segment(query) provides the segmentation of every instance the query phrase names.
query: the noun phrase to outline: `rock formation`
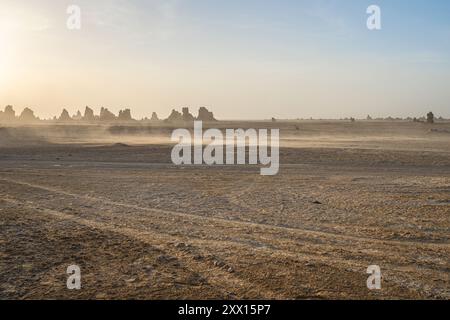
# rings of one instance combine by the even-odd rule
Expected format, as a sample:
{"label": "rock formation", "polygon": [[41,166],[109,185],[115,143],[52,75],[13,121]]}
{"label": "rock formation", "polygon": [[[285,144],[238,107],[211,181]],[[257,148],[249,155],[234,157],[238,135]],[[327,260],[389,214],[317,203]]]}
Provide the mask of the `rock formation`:
{"label": "rock formation", "polygon": [[198,120],[206,122],[213,122],[217,121],[215,118],[213,113],[209,111],[206,107],[202,107],[199,109],[199,113],[197,119]]}
{"label": "rock formation", "polygon": [[182,120],[185,122],[190,122],[195,120],[195,117],[189,112],[189,108],[185,107],[183,108],[182,109]]}
{"label": "rock formation", "polygon": [[159,121],[159,120],[158,116],[156,112],[154,112],[153,111],[152,116],[150,120],[153,121]]}
{"label": "rock formation", "polygon": [[123,121],[131,121],[133,120],[131,115],[131,111],[130,109],[126,109],[124,110],[120,110],[119,113],[118,120]]}
{"label": "rock formation", "polygon": [[14,121],[15,119],[15,112],[12,106],[10,105],[9,105],[5,107],[4,111],[1,116],[1,120],[6,121]]}
{"label": "rock formation", "polygon": [[116,116],[106,108],[101,107],[100,115],[99,120],[102,121],[112,121],[116,120]]}
{"label": "rock formation", "polygon": [[427,115],[427,123],[432,124],[434,123],[434,114],[431,112],[430,111]]}
{"label": "rock formation", "polygon": [[86,105],[85,113],[84,111],[83,121],[94,121],[95,119],[94,113],[92,109],[87,106]]}
{"label": "rock formation", "polygon": [[167,119],[166,121],[171,122],[178,122],[182,121],[183,118],[181,113],[173,109],[171,114],[170,115]]}
{"label": "rock formation", "polygon": [[39,119],[35,117],[33,110],[32,110],[29,108],[25,108],[22,112],[19,117],[19,120],[23,122],[33,122]]}
{"label": "rock formation", "polygon": [[64,108],[59,118],[58,117],[58,121],[67,122],[67,121],[71,121],[72,119],[69,114],[67,110],[65,109]]}
{"label": "rock formation", "polygon": [[[67,122],[72,121],[79,121],[92,122],[99,121],[110,122],[118,120],[124,122],[137,121],[132,118],[131,109],[120,110],[118,116],[115,115],[106,108],[101,108],[99,115],[95,115],[93,110],[87,106],[85,107],[84,115],[78,110],[76,114],[71,117],[66,109],[63,109],[59,117],[54,117],[53,121]],[[218,121],[214,118],[214,114],[204,107],[199,108],[198,116],[196,119],[190,112],[188,107],[183,107],[181,113],[174,109],[172,111],[169,117],[164,121],[171,122],[181,122],[188,123],[196,120],[208,122]],[[5,107],[4,111],[0,111],[0,121],[7,122],[11,122],[17,120],[24,122],[39,121],[40,119],[34,115],[34,111],[29,108],[25,108],[18,118],[12,106],[9,105]],[[157,122],[160,120],[156,112],[153,112],[150,121]],[[142,121],[149,121],[149,120],[146,116]],[[50,118],[48,121],[52,121]]]}
{"label": "rock formation", "polygon": [[80,111],[78,110],[76,114],[71,118],[74,120],[82,120],[83,117]]}

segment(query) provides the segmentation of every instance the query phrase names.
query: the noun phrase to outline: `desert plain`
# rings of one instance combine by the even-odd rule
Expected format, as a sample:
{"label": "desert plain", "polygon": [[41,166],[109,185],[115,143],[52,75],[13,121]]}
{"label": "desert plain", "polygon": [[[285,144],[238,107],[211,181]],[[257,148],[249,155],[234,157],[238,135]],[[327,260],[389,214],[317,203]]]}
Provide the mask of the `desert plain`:
{"label": "desert plain", "polygon": [[[57,125],[1,126],[0,131],[0,299],[450,299],[450,122],[440,122],[433,125],[403,121],[222,121],[209,126],[221,128],[281,128],[280,170],[277,176],[260,176],[258,166],[247,165],[213,166],[176,166],[172,164],[170,135],[174,127],[164,123],[152,125]],[[381,290],[368,290],[366,269],[370,265],[379,265],[382,275]],[[81,268],[81,290],[67,290],[67,270],[71,264]]]}

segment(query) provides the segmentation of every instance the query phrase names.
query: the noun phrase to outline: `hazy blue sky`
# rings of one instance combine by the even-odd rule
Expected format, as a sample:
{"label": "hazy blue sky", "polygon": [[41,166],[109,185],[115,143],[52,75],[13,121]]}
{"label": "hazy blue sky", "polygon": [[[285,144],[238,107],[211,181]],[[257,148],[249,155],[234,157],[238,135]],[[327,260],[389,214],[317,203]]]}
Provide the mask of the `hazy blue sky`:
{"label": "hazy blue sky", "polygon": [[[147,0],[76,0],[66,1],[44,0],[0,0],[0,105],[13,104],[18,111],[27,106],[33,108],[39,116],[48,117],[59,113],[64,106],[72,113],[86,105],[97,108],[108,107],[115,112],[124,107],[131,107],[136,117],[149,116],[154,110],[162,117],[167,116],[172,108],[208,106],[221,118],[290,118],[305,117],[328,118],[376,116],[418,116],[432,110],[439,115],[450,117],[450,1],[446,0],[315,0],[305,1],[269,0]],[[380,5],[382,14],[382,31],[369,31],[366,26],[367,7],[372,4]],[[82,11],[82,27],[80,31],[70,31],[66,28],[67,8],[70,4],[79,5]]]}

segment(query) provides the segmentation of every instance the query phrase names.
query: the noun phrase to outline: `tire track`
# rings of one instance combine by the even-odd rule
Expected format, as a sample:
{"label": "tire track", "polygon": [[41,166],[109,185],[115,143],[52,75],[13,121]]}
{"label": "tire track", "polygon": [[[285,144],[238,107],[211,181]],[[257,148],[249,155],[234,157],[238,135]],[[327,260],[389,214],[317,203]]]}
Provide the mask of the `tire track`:
{"label": "tire track", "polygon": [[450,249],[450,243],[436,243],[412,241],[386,240],[366,237],[346,235],[342,234],[325,231],[320,231],[302,228],[279,226],[261,223],[236,220],[232,220],[216,217],[209,217],[192,214],[145,207],[137,205],[123,203],[101,198],[84,195],[80,195],[55,188],[27,182],[4,178],[0,178],[1,181],[43,190],[49,192],[86,200],[96,201],[115,206],[160,214],[165,216],[170,215],[182,218],[189,218],[203,223],[207,221],[211,223],[217,223],[233,227],[242,228],[250,227],[255,228],[264,229],[277,232],[301,233],[315,237],[324,237],[349,241],[368,242],[372,245],[376,244],[387,245],[392,245],[422,247],[434,249],[441,248]]}
{"label": "tire track", "polygon": [[[176,241],[184,241],[195,245],[200,248],[212,248],[216,247],[238,250],[256,249],[251,244],[232,241],[228,240],[200,239],[188,236],[181,237],[152,230],[151,232],[137,228],[132,228],[120,224],[108,223],[83,218],[48,208],[39,208],[21,203],[17,200],[5,199],[16,205],[20,204],[34,210],[38,210],[56,217],[73,220],[85,225],[106,231],[119,233],[155,246],[159,245],[161,249],[165,251]],[[338,268],[349,268],[356,272],[363,270],[367,266],[356,260],[347,260],[334,256],[322,256],[318,254],[301,252],[296,253],[288,249],[268,248],[257,248],[260,253],[267,257],[275,256],[281,259],[288,257],[298,262],[314,261]],[[35,184],[13,180],[0,178],[0,180],[13,183],[32,188],[37,188],[44,191],[82,199],[102,202],[114,206],[130,208],[147,212],[153,212],[178,216],[205,220],[201,216],[148,208],[111,201],[89,196],[83,196],[57,189]],[[231,284],[233,288],[245,286],[249,290],[254,290],[255,284],[224,272],[220,270],[220,278],[227,279],[230,283],[215,279],[214,284],[226,290]],[[173,249],[168,252],[195,266],[195,270],[202,274],[211,273],[211,266],[205,263],[200,263],[194,259],[194,255],[190,255],[182,251]],[[406,282],[413,283],[414,270],[410,271],[411,277],[405,274],[405,267],[389,264],[383,264],[386,268],[395,273],[390,276],[390,280],[400,285],[405,283],[405,277],[410,279]],[[210,220],[241,228],[245,232],[242,228],[249,225],[261,228],[261,225],[248,222],[234,221],[218,218],[206,218]],[[279,294],[265,288],[258,288],[258,292],[266,292],[265,297],[281,298]],[[420,268],[430,276],[439,276],[438,272],[434,269]],[[276,231],[285,230],[290,228],[274,227]],[[321,232],[313,232],[313,234],[324,234]],[[271,226],[262,225],[266,229]],[[291,247],[294,242],[290,240]],[[161,247],[161,243],[166,245]]]}
{"label": "tire track", "polygon": [[[183,238],[155,231],[147,231],[83,218],[56,210],[28,205],[18,200],[10,198],[5,198],[1,200],[16,206],[21,206],[31,210],[38,211],[57,219],[64,220],[69,220],[88,227],[111,233],[118,233],[122,235],[145,243],[161,250],[187,263],[187,267],[193,271],[202,275],[213,285],[222,292],[237,291],[244,290],[244,295],[253,291],[263,295],[267,299],[286,299],[285,295],[257,285],[256,281],[250,282],[240,277],[235,273],[231,274],[221,269],[213,267],[206,261],[197,261],[195,257],[196,253],[183,251],[173,246],[174,242],[185,241]],[[326,257],[315,254],[295,253],[288,250],[279,249],[259,248],[258,252],[267,257],[276,257],[283,260],[289,258],[300,263],[314,261],[320,263],[324,263],[337,269],[350,269],[357,273],[362,272],[367,267],[363,262],[345,260],[334,257]],[[203,248],[218,248],[232,250],[238,252],[249,249],[249,244],[231,242],[225,240],[195,239],[189,238],[189,246],[195,245],[194,249]],[[402,267],[385,264],[384,268],[389,271],[389,278],[391,282],[404,287],[405,283],[420,288],[422,284],[415,281],[416,270],[406,270]],[[446,296],[447,291],[439,288],[435,288],[441,296]],[[430,276],[438,276],[434,271]]]}
{"label": "tire track", "polygon": [[212,267],[209,263],[195,260],[194,255],[173,246],[173,242],[178,238],[161,233],[138,230],[127,227],[120,227],[116,225],[110,225],[106,223],[83,218],[56,210],[45,208],[37,208],[27,205],[20,201],[10,198],[2,198],[2,201],[6,202],[15,206],[21,206],[31,210],[40,212],[57,219],[74,222],[94,229],[109,233],[117,233],[130,238],[140,241],[169,254],[185,262],[191,270],[200,274],[206,278],[210,284],[219,288],[223,292],[233,291],[238,292],[245,296],[246,293],[257,292],[262,296],[268,299],[287,299],[284,295],[262,287],[257,287],[255,283],[240,278],[235,275],[218,268]]}

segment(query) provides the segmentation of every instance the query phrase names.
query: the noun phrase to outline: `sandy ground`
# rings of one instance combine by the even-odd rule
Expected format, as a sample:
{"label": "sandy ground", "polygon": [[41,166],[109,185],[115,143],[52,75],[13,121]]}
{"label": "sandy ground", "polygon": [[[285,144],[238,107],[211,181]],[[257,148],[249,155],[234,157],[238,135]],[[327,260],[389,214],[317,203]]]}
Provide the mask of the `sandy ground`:
{"label": "sandy ground", "polygon": [[[220,127],[282,127],[281,171],[276,177],[260,177],[258,166],[176,167],[170,163],[171,146],[167,143],[171,128],[134,128],[46,127],[4,128],[0,130],[0,299],[214,299],[450,299],[450,123],[443,123],[430,126],[415,123],[373,122],[309,122],[273,123],[219,123]],[[366,268],[373,263],[380,266],[383,278],[381,291],[371,291],[366,288]],[[82,290],[66,289],[66,267],[73,264],[80,265],[82,274]]]}

